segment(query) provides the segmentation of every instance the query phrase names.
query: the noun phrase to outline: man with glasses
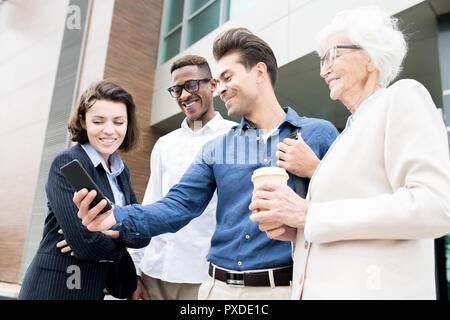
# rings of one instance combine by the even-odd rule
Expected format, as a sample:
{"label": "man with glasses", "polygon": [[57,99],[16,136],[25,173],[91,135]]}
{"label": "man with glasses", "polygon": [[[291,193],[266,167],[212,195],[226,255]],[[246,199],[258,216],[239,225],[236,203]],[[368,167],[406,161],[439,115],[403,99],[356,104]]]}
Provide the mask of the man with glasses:
{"label": "man with glasses", "polygon": [[[163,198],[172,186],[176,184],[189,166],[204,143],[228,131],[236,123],[223,119],[219,113],[215,111],[213,101],[213,94],[216,88],[216,82],[212,78],[210,68],[206,60],[199,56],[189,55],[181,58],[172,64],[171,71],[173,85],[168,90],[186,116],[180,128],[162,137],[156,142],[151,155],[151,175],[144,197],[143,204],[151,204]],[[190,300],[197,299],[198,291],[200,284],[207,279],[208,265],[206,258],[210,245],[210,240],[215,228],[215,214],[218,195],[214,195],[202,215],[192,221],[176,233],[169,233],[153,237],[149,245],[142,249],[130,249],[138,275],[138,287],[130,299],[172,300],[177,299]]]}

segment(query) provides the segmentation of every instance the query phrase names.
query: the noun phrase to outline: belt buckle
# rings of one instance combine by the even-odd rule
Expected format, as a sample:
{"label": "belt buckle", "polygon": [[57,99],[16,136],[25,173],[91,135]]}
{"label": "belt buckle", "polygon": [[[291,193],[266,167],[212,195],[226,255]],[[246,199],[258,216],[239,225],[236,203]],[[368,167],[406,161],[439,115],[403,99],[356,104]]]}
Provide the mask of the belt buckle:
{"label": "belt buckle", "polygon": [[239,286],[241,287],[245,286],[244,281],[244,274],[242,273],[231,273],[227,272],[226,277],[227,275],[227,279],[226,281],[227,285],[235,286]]}

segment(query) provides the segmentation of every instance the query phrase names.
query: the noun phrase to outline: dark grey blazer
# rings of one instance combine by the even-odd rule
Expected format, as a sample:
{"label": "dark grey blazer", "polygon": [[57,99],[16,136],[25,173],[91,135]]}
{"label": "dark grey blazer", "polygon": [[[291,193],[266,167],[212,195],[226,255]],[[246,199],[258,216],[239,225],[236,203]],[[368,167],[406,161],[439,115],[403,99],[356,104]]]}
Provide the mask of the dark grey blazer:
{"label": "dark grey blazer", "polygon": [[[104,298],[103,288],[107,288],[113,295],[122,298],[132,293],[136,287],[136,272],[130,256],[125,247],[139,248],[145,246],[149,243],[149,239],[138,239],[131,241],[114,240],[100,232],[90,232],[81,223],[77,215],[78,210],[72,200],[74,191],[68,182],[60,172],[60,167],[77,158],[107,198],[113,201],[114,197],[105,171],[101,164],[95,167],[82,147],[78,144],[59,153],[52,162],[46,187],[48,212],[45,222],[43,234],[38,250],[27,271],[22,284],[19,299],[65,299],[100,300]],[[117,178],[118,182],[125,197],[126,205],[138,202],[131,185],[128,166]],[[56,247],[56,243],[65,239],[75,254],[74,258],[68,253],[64,254]],[[60,227],[63,231],[63,235],[57,234]]]}

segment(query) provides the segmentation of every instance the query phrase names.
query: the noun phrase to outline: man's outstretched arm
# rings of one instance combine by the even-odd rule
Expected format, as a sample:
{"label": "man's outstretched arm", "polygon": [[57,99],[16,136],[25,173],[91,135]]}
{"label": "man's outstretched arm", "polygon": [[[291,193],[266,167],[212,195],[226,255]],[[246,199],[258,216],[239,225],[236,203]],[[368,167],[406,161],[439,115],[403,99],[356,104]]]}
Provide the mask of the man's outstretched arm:
{"label": "man's outstretched arm", "polygon": [[104,200],[90,210],[89,205],[96,195],[92,192],[88,194],[86,189],[76,193],[73,199],[75,205],[79,208],[78,217],[82,220],[82,224],[92,231],[105,231],[111,228],[120,231],[121,239],[149,238],[166,232],[176,232],[202,213],[213,196],[216,186],[212,165],[202,160],[202,152],[200,152],[196,161],[191,165],[178,183],[172,187],[164,198],[154,203],[147,205],[134,204],[122,207],[118,206],[103,214],[99,214],[105,205]]}

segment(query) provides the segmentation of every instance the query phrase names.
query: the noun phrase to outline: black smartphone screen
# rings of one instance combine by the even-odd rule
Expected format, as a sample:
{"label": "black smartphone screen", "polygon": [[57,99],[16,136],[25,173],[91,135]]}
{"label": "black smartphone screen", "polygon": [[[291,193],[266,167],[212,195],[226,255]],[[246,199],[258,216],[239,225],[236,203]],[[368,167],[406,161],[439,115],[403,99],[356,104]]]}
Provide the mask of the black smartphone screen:
{"label": "black smartphone screen", "polygon": [[96,190],[97,194],[93,201],[91,203],[89,207],[90,209],[94,207],[103,199],[107,200],[107,205],[103,208],[100,214],[104,213],[111,209],[110,201],[106,198],[92,179],[77,159],[76,159],[61,167],[60,169],[63,174],[72,186],[75,191],[78,191],[85,188],[89,191]]}

